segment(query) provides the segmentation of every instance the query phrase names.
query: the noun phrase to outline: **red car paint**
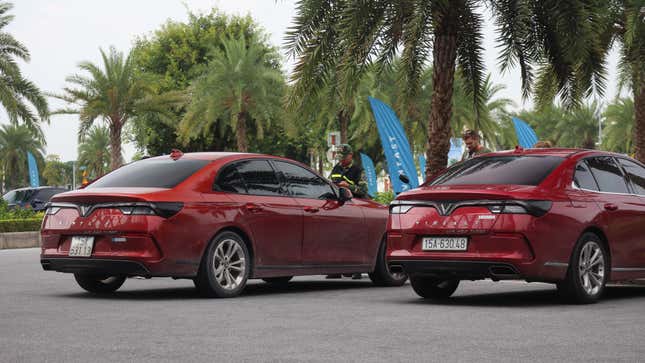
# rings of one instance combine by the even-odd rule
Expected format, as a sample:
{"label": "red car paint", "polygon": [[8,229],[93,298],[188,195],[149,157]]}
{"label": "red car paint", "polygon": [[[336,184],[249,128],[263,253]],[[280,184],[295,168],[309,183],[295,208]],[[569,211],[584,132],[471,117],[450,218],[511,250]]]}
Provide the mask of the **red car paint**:
{"label": "red car paint", "polygon": [[[574,170],[580,161],[599,156],[637,162],[622,155],[597,151],[573,149],[520,149],[513,151],[486,154],[479,158],[507,156],[561,157],[563,161],[537,185],[472,184],[468,185],[431,185],[446,172],[440,174],[417,189],[400,194],[394,203],[433,201],[437,206],[463,201],[472,201],[471,205],[459,207],[447,215],[441,215],[436,207],[422,205],[413,207],[405,213],[390,215],[387,230],[387,259],[392,271],[402,268],[409,273],[415,271],[459,279],[508,278],[532,281],[557,282],[565,279],[574,246],[583,232],[592,231],[601,237],[608,247],[611,268],[610,281],[626,280],[645,277],[645,195],[632,184],[628,193],[613,193],[585,190],[573,184]],[[494,214],[485,205],[478,206],[477,201],[518,201],[549,201],[552,205],[544,215],[538,216],[527,214]],[[422,238],[431,236],[465,236],[469,238],[467,251],[422,251]],[[645,177],[645,167],[638,163],[641,186]],[[491,271],[496,265],[505,269]],[[477,266],[487,266],[487,270],[480,270]],[[462,263],[463,270],[453,266]]]}
{"label": "red car paint", "polygon": [[[186,153],[173,152],[172,160],[206,160],[206,165],[172,188],[89,188],[60,194],[53,198],[51,206],[63,206],[54,214],[47,214],[44,219],[41,233],[42,239],[41,262],[45,269],[66,272],[91,272],[97,268],[96,261],[113,261],[129,263],[125,271],[111,271],[116,273],[149,277],[164,276],[187,278],[195,277],[207,245],[220,231],[234,230],[244,238],[252,255],[251,277],[258,278],[277,276],[337,273],[369,272],[374,269],[379,248],[384,236],[388,212],[387,207],[368,200],[354,199],[344,202],[333,199],[323,200],[291,197],[286,195],[268,196],[237,194],[215,190],[213,186],[219,171],[227,165],[243,160],[281,160],[312,171],[302,164],[286,159],[264,155],[232,153]],[[116,203],[121,202],[136,203],[183,202],[181,210],[167,218],[154,215],[126,215],[118,208],[99,208],[84,216],[80,212],[98,203]],[[90,257],[68,257],[72,236],[90,235],[95,237],[94,248]],[[168,160],[172,156],[161,156],[149,160]]]}

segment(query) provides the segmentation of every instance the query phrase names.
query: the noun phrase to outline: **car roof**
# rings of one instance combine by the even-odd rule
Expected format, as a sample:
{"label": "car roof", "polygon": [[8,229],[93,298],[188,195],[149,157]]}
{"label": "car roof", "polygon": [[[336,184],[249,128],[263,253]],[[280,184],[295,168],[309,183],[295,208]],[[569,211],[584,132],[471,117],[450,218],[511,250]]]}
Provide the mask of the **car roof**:
{"label": "car roof", "polygon": [[18,188],[10,190],[11,191],[16,191],[31,190],[35,190],[54,189],[60,189],[65,190],[67,189],[63,187],[45,186],[42,186],[38,187],[28,187]]}
{"label": "car roof", "polygon": [[541,156],[547,156],[570,157],[574,155],[582,157],[590,155],[607,155],[623,157],[629,157],[626,155],[607,151],[599,150],[575,148],[529,148],[525,149],[521,148],[515,148],[517,149],[500,151],[483,154],[481,156],[503,156],[518,155]]}
{"label": "car roof", "polygon": [[[224,158],[232,158],[252,156],[257,156],[272,157],[272,156],[260,154],[251,153],[229,152],[191,152],[185,153],[179,159],[204,160],[215,161]],[[166,159],[171,157],[169,154],[159,156],[147,158],[148,159]]]}

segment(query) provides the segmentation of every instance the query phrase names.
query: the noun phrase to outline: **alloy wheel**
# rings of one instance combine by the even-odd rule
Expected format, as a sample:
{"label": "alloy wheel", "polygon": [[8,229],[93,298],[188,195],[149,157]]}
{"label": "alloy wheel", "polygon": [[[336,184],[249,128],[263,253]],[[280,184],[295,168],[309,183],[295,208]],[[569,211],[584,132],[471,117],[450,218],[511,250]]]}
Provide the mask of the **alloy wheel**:
{"label": "alloy wheel", "polygon": [[212,266],[217,283],[225,290],[234,290],[243,282],[246,271],[246,264],[244,252],[238,241],[231,239],[224,239],[217,247],[213,256]]}
{"label": "alloy wheel", "polygon": [[580,254],[578,267],[580,283],[587,295],[597,295],[602,288],[605,278],[605,264],[604,253],[600,245],[593,241],[588,241],[583,247]]}

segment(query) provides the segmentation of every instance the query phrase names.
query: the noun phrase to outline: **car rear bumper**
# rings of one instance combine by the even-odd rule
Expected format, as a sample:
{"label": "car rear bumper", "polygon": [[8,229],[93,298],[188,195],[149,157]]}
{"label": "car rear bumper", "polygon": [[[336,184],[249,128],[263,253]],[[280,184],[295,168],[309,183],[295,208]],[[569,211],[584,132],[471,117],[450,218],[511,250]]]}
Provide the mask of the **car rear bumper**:
{"label": "car rear bumper", "polygon": [[489,278],[494,280],[515,279],[523,279],[523,277],[517,268],[513,265],[508,263],[491,261],[467,261],[445,260],[389,260],[388,264],[393,273],[400,269],[410,275],[425,275],[449,279],[472,280],[484,279]]}
{"label": "car rear bumper", "polygon": [[147,267],[140,262],[127,260],[103,259],[69,258],[41,258],[41,265],[45,271],[54,271],[70,273],[83,273],[90,274],[113,275],[138,276],[150,276],[151,274]]}

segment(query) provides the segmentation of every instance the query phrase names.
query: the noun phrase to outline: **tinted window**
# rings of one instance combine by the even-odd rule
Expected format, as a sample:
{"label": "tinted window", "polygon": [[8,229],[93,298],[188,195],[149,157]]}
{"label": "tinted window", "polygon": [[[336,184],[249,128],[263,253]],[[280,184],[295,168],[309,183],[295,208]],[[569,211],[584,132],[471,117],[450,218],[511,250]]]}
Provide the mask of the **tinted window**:
{"label": "tinted window", "polygon": [[87,186],[87,189],[97,188],[118,187],[145,187],[172,188],[183,181],[210,162],[206,160],[180,159],[175,161],[169,157],[161,159],[146,159],[128,164],[102,177],[93,183]]}
{"label": "tinted window", "polygon": [[471,185],[494,184],[537,185],[557,167],[564,159],[560,157],[548,156],[494,156],[490,157],[477,157],[455,165],[449,168],[448,171],[433,180],[430,185]]}
{"label": "tinted window", "polygon": [[235,164],[237,171],[244,181],[247,188],[248,194],[259,195],[280,195],[280,185],[274,171],[267,160],[247,160]]}
{"label": "tinted window", "polygon": [[299,166],[289,163],[276,161],[275,164],[283,177],[290,195],[298,197],[303,197],[315,199],[322,199],[333,198],[335,195],[330,185],[320,177],[313,173]]}
{"label": "tinted window", "polygon": [[37,199],[41,201],[47,202],[54,195],[58,193],[59,193],[59,191],[55,189],[43,189],[45,190],[40,190],[36,196],[35,195],[34,200]]}
{"label": "tinted window", "polygon": [[586,160],[593,175],[598,184],[599,190],[603,192],[622,193],[628,193],[627,185],[626,184],[621,171],[612,157],[606,157],[595,157]]}
{"label": "tinted window", "polygon": [[11,204],[24,203],[28,201],[35,191],[34,189],[24,189],[22,190],[16,190],[10,191],[3,196],[3,198],[7,203]]}
{"label": "tinted window", "polygon": [[216,184],[214,189],[216,190],[234,193],[246,193],[246,187],[242,179],[235,166],[233,165],[227,167],[218,175]]}
{"label": "tinted window", "polygon": [[596,182],[587,165],[584,161],[580,161],[576,167],[574,178],[575,185],[580,188],[597,191],[599,190]]}
{"label": "tinted window", "polygon": [[627,177],[631,184],[636,194],[645,195],[645,168],[634,162],[624,159],[619,159],[621,164],[627,175]]}

